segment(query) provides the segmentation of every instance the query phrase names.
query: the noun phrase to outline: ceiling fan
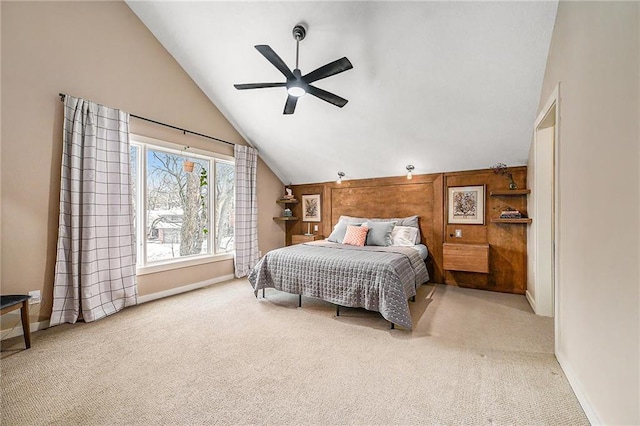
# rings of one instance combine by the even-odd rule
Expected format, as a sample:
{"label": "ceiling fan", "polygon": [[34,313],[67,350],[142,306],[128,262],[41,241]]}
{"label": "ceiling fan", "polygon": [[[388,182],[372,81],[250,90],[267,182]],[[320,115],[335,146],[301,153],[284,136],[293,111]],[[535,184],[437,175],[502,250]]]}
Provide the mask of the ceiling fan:
{"label": "ceiling fan", "polygon": [[286,77],[286,82],[278,83],[262,83],[234,84],[234,88],[240,90],[276,87],[286,87],[288,95],[285,105],[283,114],[293,114],[295,109],[298,98],[308,93],[323,100],[341,108],[348,102],[346,99],[324,90],[318,88],[310,85],[316,81],[346,71],[353,68],[351,62],[345,57],[332,62],[321,67],[303,76],[298,66],[299,48],[299,42],[305,38],[306,34],[305,28],[301,25],[296,25],[293,29],[293,36],[296,41],[296,67],[292,72],[287,66],[281,58],[267,45],[256,45],[255,48]]}

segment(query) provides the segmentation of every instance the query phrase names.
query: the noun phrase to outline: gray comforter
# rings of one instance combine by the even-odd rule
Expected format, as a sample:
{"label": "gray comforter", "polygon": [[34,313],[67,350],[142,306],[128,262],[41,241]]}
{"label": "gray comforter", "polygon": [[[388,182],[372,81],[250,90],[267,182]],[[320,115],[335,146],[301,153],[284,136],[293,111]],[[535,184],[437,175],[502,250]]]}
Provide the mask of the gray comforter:
{"label": "gray comforter", "polygon": [[319,298],[341,306],[358,307],[380,312],[384,318],[393,323],[409,329],[413,328],[409,308],[408,299],[415,295],[417,287],[430,279],[423,260],[417,250],[409,247],[386,247],[370,246],[358,247],[322,241],[317,241],[273,250],[266,254],[253,269],[248,278],[255,291],[265,288],[273,288],[290,293]]}

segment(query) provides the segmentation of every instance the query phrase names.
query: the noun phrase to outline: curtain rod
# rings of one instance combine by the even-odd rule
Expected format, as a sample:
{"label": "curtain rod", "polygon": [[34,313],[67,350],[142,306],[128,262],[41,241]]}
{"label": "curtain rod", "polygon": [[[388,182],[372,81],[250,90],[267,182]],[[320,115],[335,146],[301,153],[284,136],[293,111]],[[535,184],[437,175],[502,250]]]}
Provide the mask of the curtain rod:
{"label": "curtain rod", "polygon": [[[181,131],[185,134],[188,133],[205,138],[206,138],[231,145],[236,145],[236,143],[227,141],[200,133],[192,131],[175,126],[154,120],[129,113],[130,116],[135,118],[153,123]],[[59,94],[61,101],[64,101],[66,94],[60,93]]]}

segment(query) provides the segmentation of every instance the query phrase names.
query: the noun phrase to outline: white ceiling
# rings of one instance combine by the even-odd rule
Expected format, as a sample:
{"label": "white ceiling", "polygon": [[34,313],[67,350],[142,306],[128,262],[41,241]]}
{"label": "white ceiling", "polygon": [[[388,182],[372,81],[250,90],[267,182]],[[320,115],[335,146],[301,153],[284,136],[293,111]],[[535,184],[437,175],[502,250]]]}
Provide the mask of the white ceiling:
{"label": "white ceiling", "polygon": [[[526,164],[558,2],[361,2],[143,2],[129,0],[128,5],[243,136],[259,150],[261,156],[284,183],[322,182],[336,179],[339,170],[349,179],[404,175],[407,164],[415,164],[415,174],[487,168],[500,161],[511,166]],[[284,82],[285,78],[253,46],[266,43],[293,69],[295,65],[295,41],[290,32],[298,22],[307,26],[307,36],[300,44],[300,68],[303,74],[346,55],[355,68],[313,84],[349,100],[342,110],[308,94],[299,100],[294,115],[282,115],[287,92],[283,87],[237,91],[233,83]]]}

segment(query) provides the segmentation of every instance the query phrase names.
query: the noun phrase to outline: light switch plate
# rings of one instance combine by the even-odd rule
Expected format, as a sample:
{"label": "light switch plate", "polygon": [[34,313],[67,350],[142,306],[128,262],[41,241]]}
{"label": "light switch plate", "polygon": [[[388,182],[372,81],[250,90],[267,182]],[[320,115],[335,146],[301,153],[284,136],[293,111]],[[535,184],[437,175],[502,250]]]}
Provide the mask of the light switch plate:
{"label": "light switch plate", "polygon": [[462,238],[462,230],[460,229],[456,229],[455,232],[455,237],[458,238]]}
{"label": "light switch plate", "polygon": [[317,232],[318,230],[318,225],[314,225],[314,232]]}

